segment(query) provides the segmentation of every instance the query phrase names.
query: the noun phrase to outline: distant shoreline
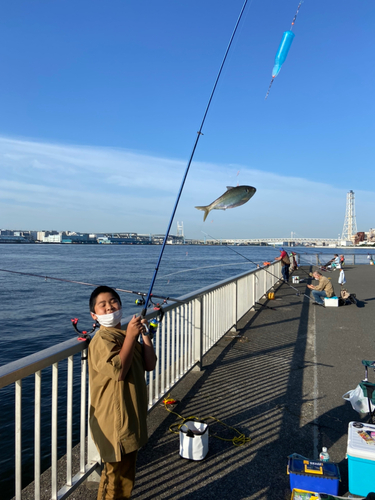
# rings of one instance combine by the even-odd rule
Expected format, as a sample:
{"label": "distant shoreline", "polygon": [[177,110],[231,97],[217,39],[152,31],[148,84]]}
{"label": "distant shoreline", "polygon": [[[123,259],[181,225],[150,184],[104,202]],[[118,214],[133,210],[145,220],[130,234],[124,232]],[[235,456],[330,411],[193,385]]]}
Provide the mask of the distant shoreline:
{"label": "distant shoreline", "polygon": [[[56,246],[57,245],[83,245],[110,246],[114,245],[119,246],[161,246],[163,242],[152,242],[148,241],[142,242],[123,242],[99,243],[95,241],[91,242],[57,242],[25,241],[0,241],[0,244],[12,245],[25,245],[30,244]],[[264,243],[240,243],[231,245],[225,242],[217,241],[205,241],[194,240],[192,241],[187,241],[179,243],[166,243],[170,246],[230,246],[274,248],[281,246],[278,244],[272,245]],[[296,245],[292,246],[282,245],[287,249],[299,248],[314,249],[325,249],[329,250],[340,249],[350,250],[369,249],[375,249],[375,244],[369,244],[371,245],[349,246],[341,246],[301,245]]]}

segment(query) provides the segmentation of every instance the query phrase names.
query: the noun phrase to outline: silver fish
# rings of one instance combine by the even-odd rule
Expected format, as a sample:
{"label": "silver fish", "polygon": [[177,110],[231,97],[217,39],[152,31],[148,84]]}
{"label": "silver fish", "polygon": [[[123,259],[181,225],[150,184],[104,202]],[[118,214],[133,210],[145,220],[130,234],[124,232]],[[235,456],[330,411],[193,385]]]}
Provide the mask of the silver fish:
{"label": "silver fish", "polygon": [[255,194],[256,188],[249,186],[243,185],[245,186],[229,187],[227,185],[227,191],[217,199],[209,205],[205,206],[196,206],[195,209],[201,210],[205,212],[203,221],[205,221],[210,211],[214,209],[221,210],[225,210],[230,208],[234,208],[244,204]]}

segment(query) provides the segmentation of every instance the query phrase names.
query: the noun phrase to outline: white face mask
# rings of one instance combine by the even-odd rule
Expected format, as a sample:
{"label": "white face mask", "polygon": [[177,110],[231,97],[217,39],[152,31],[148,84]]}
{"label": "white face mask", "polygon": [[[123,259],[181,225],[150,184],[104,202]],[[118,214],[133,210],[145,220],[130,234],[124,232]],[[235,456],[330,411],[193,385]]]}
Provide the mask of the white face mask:
{"label": "white face mask", "polygon": [[97,316],[97,320],[100,324],[101,325],[105,327],[116,327],[121,320],[122,316],[122,309],[119,309],[113,313],[101,315],[95,315]]}

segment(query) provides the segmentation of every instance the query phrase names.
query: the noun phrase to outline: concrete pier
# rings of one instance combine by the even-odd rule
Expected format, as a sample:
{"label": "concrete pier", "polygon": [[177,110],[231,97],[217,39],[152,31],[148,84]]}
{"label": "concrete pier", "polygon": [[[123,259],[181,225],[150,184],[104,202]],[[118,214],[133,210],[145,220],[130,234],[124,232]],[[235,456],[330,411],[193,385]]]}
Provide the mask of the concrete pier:
{"label": "concrete pier", "polygon": [[[209,453],[202,462],[188,461],[179,457],[179,436],[169,431],[169,426],[178,421],[178,417],[168,411],[161,405],[153,409],[149,416],[149,443],[139,452],[136,484],[132,498],[139,500],[157,499],[204,500],[288,500],[291,495],[287,473],[287,456],[295,452],[310,458],[317,458],[322,446],[327,446],[332,461],[339,464],[342,479],[339,492],[340,496],[348,496],[347,462],[345,458],[348,422],[363,420],[342,397],[345,392],[356,387],[365,374],[361,359],[375,359],[375,266],[345,266],[347,291],[356,294],[359,303],[336,308],[326,308],[314,305],[303,293],[311,295],[306,283],[312,282],[307,273],[313,269],[305,266],[294,273],[305,280],[295,286],[300,295],[285,283],[276,289],[275,300],[269,301],[248,314],[238,326],[237,335],[227,334],[204,358],[203,371],[189,373],[171,392],[171,397],[179,401],[172,409],[184,417],[195,416],[203,418],[213,416],[252,439],[241,447],[219,438],[230,439],[236,435],[234,431],[215,423],[210,423]],[[85,482],[70,498],[90,500],[96,499],[96,488]],[[337,271],[325,275],[331,279],[337,295],[340,291]],[[368,379],[375,382],[375,375],[372,371]]]}

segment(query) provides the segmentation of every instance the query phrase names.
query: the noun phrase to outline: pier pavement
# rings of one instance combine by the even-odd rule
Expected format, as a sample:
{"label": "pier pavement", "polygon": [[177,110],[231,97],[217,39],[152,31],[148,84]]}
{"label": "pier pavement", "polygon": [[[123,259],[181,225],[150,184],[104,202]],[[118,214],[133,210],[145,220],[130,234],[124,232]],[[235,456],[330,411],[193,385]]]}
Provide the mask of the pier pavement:
{"label": "pier pavement", "polygon": [[[139,452],[136,485],[132,497],[136,500],[161,499],[197,500],[282,500],[290,499],[289,478],[287,474],[287,455],[297,453],[310,458],[317,458],[322,446],[327,446],[332,461],[338,463],[342,478],[339,491],[340,496],[348,496],[347,462],[345,458],[348,422],[362,419],[341,396],[350,389],[354,389],[364,375],[361,359],[375,359],[375,266],[345,266],[347,290],[357,295],[358,303],[337,308],[326,308],[315,305],[302,293],[311,294],[306,285],[310,280],[307,273],[313,268],[306,266],[293,273],[306,281],[295,285],[301,295],[284,283],[276,287],[275,300],[264,302],[265,306],[257,306],[257,311],[252,311],[240,322],[236,336],[228,334],[205,355],[202,372],[191,371],[171,392],[171,396],[180,402],[172,409],[182,416],[214,417],[237,429],[252,440],[240,447],[212,436],[231,438],[234,433],[216,423],[210,425],[209,453],[203,461],[189,461],[179,457],[179,436],[169,431],[169,426],[177,421],[177,417],[169,412],[161,404],[151,411],[149,417],[149,443]],[[88,500],[95,500],[97,487],[85,482],[70,498]],[[326,275],[332,279],[336,293],[340,290],[337,271]],[[375,373],[371,373],[369,378],[373,382]]]}

